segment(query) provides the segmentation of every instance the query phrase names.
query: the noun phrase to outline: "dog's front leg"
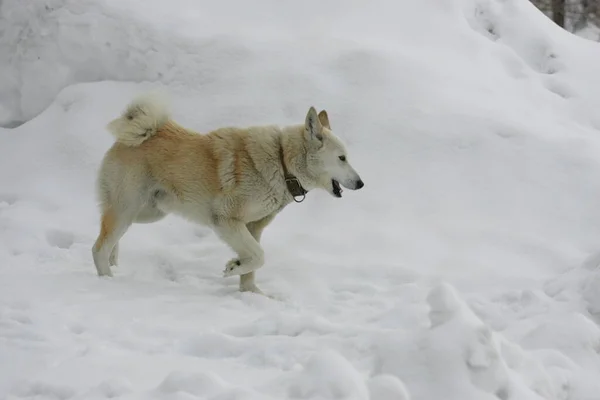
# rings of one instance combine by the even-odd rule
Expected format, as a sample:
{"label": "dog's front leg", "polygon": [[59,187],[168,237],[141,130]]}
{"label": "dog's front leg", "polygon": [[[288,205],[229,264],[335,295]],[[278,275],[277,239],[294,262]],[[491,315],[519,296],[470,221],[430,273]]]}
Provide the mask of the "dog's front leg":
{"label": "dog's front leg", "polygon": [[259,268],[264,264],[264,253],[262,248],[258,242],[252,235],[245,224],[241,221],[232,219],[218,218],[215,225],[215,230],[221,239],[225,242],[238,254],[238,258],[233,259],[227,263],[224,273],[224,277],[247,274],[254,271]]}
{"label": "dog's front leg", "polygon": [[[256,241],[260,243],[262,233],[264,229],[275,217],[275,213],[260,220],[251,222],[246,225],[247,228]],[[264,293],[256,286],[255,281],[255,272],[253,271],[246,274],[240,275],[240,291],[245,292],[247,291],[260,294]]]}

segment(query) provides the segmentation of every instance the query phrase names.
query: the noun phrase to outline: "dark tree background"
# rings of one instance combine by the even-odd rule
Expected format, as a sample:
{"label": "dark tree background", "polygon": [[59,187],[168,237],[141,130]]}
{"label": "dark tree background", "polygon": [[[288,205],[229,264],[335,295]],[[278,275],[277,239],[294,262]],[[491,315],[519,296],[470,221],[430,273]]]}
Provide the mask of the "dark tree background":
{"label": "dark tree background", "polygon": [[531,0],[533,4],[537,6],[542,11],[558,25],[572,32],[576,32],[591,25],[600,26],[600,15],[597,14],[600,10],[600,0]]}

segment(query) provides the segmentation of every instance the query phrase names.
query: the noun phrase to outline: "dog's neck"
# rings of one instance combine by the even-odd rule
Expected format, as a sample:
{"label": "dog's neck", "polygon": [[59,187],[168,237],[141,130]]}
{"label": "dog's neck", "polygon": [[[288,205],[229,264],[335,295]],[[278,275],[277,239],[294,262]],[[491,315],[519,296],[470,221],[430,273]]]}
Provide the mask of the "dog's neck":
{"label": "dog's neck", "polygon": [[286,161],[285,147],[284,140],[286,135],[282,135],[279,145],[279,151],[280,161],[283,171],[285,183],[288,190],[291,195],[296,202],[302,202],[308,192],[301,184],[299,179],[291,172]]}

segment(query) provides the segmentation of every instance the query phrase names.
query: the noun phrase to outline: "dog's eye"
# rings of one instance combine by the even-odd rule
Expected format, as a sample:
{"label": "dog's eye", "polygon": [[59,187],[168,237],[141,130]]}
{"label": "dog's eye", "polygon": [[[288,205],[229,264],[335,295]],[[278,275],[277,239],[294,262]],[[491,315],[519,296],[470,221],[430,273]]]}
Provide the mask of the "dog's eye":
{"label": "dog's eye", "polygon": [[346,160],[346,158],[343,154],[342,156],[339,156],[339,160],[341,160],[343,162],[347,161]]}

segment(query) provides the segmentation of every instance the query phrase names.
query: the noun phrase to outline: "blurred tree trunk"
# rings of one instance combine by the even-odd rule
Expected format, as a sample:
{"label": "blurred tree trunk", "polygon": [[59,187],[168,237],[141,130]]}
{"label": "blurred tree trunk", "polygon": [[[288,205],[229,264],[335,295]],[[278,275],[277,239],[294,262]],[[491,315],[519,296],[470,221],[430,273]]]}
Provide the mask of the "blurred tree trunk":
{"label": "blurred tree trunk", "polygon": [[565,0],[552,0],[552,11],[553,21],[559,26],[564,28],[565,26]]}
{"label": "blurred tree trunk", "polygon": [[581,11],[578,17],[575,17],[575,21],[573,25],[573,31],[576,32],[586,27],[588,23],[588,18],[590,14],[591,5],[589,0],[580,0]]}

